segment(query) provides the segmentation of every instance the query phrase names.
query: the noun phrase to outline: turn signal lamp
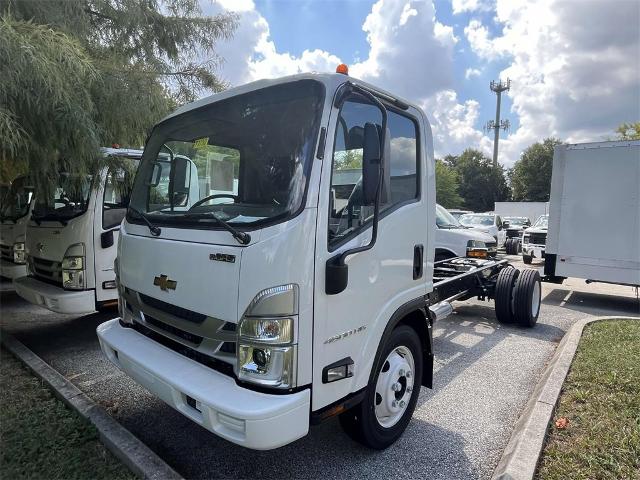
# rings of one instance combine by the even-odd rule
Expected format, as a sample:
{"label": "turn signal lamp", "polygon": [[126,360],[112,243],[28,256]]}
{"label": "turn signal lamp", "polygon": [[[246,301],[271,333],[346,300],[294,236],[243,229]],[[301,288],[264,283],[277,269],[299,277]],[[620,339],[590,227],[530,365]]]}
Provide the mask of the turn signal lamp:
{"label": "turn signal lamp", "polygon": [[336,73],[342,74],[344,75],[348,75],[348,66],[345,64],[339,64],[336,69]]}

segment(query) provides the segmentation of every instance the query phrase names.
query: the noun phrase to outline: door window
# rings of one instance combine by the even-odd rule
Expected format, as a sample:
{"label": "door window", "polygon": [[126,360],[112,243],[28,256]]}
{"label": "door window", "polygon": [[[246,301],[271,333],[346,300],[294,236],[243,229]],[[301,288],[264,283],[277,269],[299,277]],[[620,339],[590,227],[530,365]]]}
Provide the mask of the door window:
{"label": "door window", "polygon": [[116,168],[111,168],[108,172],[105,184],[102,210],[103,228],[108,229],[119,226],[126,214],[129,203],[135,171],[135,164],[131,161],[127,161],[132,164]]}
{"label": "door window", "polygon": [[[373,215],[374,207],[362,205],[362,149],[365,125],[373,122],[381,131],[382,113],[377,106],[367,103],[358,96],[346,101],[341,108],[336,129],[333,156],[330,198],[330,212],[328,233],[329,249],[333,249],[357,233]],[[384,186],[387,194],[382,197],[381,213],[399,204],[416,199],[419,195],[417,129],[415,120],[388,109],[387,116],[387,140],[390,175],[390,185]]]}

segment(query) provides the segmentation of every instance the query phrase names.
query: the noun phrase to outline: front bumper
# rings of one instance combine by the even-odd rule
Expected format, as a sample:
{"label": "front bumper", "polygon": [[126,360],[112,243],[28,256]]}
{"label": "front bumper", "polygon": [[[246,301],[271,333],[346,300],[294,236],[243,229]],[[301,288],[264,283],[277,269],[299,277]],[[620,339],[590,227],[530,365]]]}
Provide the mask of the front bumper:
{"label": "front bumper", "polygon": [[0,276],[11,279],[22,277],[27,275],[26,264],[17,264],[4,259],[0,259]]}
{"label": "front bumper", "polygon": [[525,255],[540,259],[544,258],[545,254],[545,246],[528,244],[522,246],[522,254]]}
{"label": "front bumper", "polygon": [[283,446],[306,435],[309,429],[310,390],[306,389],[297,393],[273,395],[254,391],[238,386],[234,379],[183,356],[159,344],[130,328],[122,327],[118,318],[99,325],[97,332],[101,347],[108,359],[136,381],[176,410],[213,433],[234,443],[251,449],[266,450]]}
{"label": "front bumper", "polygon": [[33,304],[39,305],[55,312],[69,314],[80,314],[89,313],[95,311],[95,295],[94,290],[70,291],[44,282],[32,277],[24,276],[13,281],[16,292],[23,298]]}

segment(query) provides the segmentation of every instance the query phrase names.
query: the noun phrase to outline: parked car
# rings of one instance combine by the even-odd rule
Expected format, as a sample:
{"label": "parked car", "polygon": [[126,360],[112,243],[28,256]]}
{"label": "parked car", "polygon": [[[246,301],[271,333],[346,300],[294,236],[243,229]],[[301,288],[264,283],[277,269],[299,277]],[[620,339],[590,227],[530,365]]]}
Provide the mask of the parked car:
{"label": "parked car", "polygon": [[438,204],[436,206],[436,214],[435,261],[440,261],[449,258],[466,256],[467,248],[473,245],[479,245],[475,242],[482,242],[486,247],[490,256],[495,256],[497,252],[497,244],[493,237],[485,233],[462,226],[445,208]]}
{"label": "parked car", "polygon": [[492,213],[474,213],[462,215],[459,219],[459,221],[462,225],[490,235],[495,239],[498,248],[502,247],[506,240],[506,232],[503,226],[502,220],[500,216]]}
{"label": "parked car", "polygon": [[503,217],[503,226],[506,232],[505,250],[507,254],[517,255],[520,250],[523,230],[531,226],[531,221],[528,217],[520,216],[510,216],[508,217]]}
{"label": "parked car", "polygon": [[541,259],[545,258],[545,250],[548,226],[548,215],[541,215],[533,226],[523,231],[522,252],[523,262],[526,264],[531,264],[533,258]]}
{"label": "parked car", "polygon": [[448,211],[456,220],[460,220],[459,219],[462,215],[467,214],[474,213],[472,212],[467,210],[453,209],[449,209]]}

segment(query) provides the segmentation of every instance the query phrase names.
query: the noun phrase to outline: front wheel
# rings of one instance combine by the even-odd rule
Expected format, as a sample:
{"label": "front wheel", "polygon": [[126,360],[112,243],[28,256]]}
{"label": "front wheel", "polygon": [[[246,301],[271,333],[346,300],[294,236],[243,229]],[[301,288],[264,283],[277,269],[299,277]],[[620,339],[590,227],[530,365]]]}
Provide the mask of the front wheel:
{"label": "front wheel", "polygon": [[414,412],[421,385],[423,358],[421,342],[414,329],[404,325],[395,329],[383,347],[374,365],[375,375],[372,375],[362,402],[340,416],[340,423],[347,434],[355,440],[373,449],[385,449],[396,441],[405,430]]}
{"label": "front wheel", "polygon": [[523,254],[522,258],[524,263],[526,264],[530,264],[532,263],[532,259],[533,257],[529,255]]}

